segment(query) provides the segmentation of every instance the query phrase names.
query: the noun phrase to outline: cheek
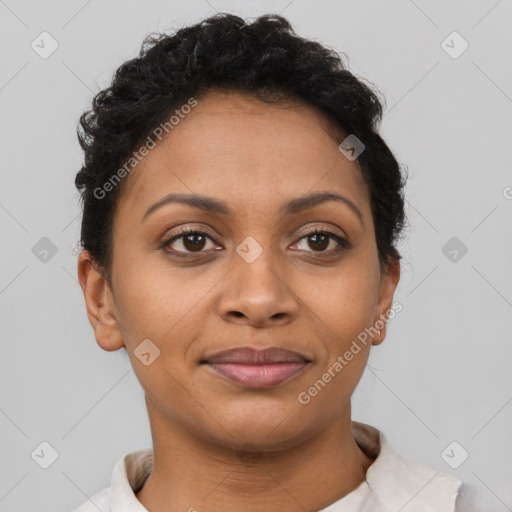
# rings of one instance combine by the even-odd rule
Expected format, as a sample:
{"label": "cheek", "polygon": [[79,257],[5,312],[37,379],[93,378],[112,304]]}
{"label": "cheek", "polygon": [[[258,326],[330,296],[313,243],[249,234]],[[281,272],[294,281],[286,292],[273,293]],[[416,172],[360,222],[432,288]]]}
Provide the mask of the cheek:
{"label": "cheek", "polygon": [[335,339],[337,343],[351,339],[373,323],[375,308],[377,300],[377,292],[374,279],[368,270],[361,268],[354,272],[344,272],[336,276],[331,276],[325,282],[325,287],[320,286],[317,279],[315,285],[308,288],[310,292],[304,297],[304,301],[312,312],[312,317],[320,329],[325,330],[324,334],[330,339]]}
{"label": "cheek", "polygon": [[[168,268],[157,264],[150,268],[123,267],[123,277],[116,289],[116,307],[119,320],[123,327],[123,338],[131,359],[132,365],[144,387],[148,389],[162,385],[167,389],[177,384],[173,377],[181,382],[185,381],[192,361],[190,351],[194,345],[194,341],[201,337],[204,327],[206,312],[213,308],[208,293],[215,284],[215,280],[202,278],[191,279],[183,269],[178,272],[170,272]],[[138,348],[146,338],[156,345],[155,353],[159,355],[150,366],[144,366],[137,358]]]}
{"label": "cheek", "polygon": [[342,412],[349,401],[365,369],[371,346],[371,336],[364,331],[372,325],[375,300],[375,291],[370,281],[347,279],[341,283],[337,289],[327,294],[310,296],[310,300],[317,300],[316,312],[311,317],[318,326],[319,332],[325,352],[325,357],[322,357],[312,378],[302,390],[302,401],[299,400],[313,416],[321,418],[325,421]]}
{"label": "cheek", "polygon": [[129,331],[128,336],[133,343],[140,339],[149,338],[154,338],[157,343],[165,344],[168,339],[173,337],[184,328],[188,321],[189,316],[205,291],[193,286],[184,276],[169,272],[168,268],[163,267],[159,264],[148,265],[147,261],[140,264],[120,265],[119,274],[122,278],[116,285],[116,308],[119,314],[119,320]]}
{"label": "cheek", "polygon": [[[200,300],[206,291],[185,289],[186,280],[182,278],[178,283],[170,277],[163,279],[165,272],[158,270],[139,272],[130,272],[126,267],[122,282],[116,289],[116,307],[119,320],[125,330],[123,336],[133,369],[142,387],[154,403],[163,411],[169,405],[165,402],[172,398],[173,407],[166,411],[170,418],[177,410],[187,410],[186,400],[188,395],[183,389],[183,383],[187,382],[190,361],[187,361],[187,351],[199,335],[202,326]],[[144,360],[144,353],[150,353],[149,357]]]}

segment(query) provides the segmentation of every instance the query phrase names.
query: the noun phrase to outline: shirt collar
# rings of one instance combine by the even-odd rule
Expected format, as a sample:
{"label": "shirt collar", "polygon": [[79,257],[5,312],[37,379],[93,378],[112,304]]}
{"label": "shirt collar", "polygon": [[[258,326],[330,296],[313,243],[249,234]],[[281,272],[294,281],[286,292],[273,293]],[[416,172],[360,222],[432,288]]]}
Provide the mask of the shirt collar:
{"label": "shirt collar", "polygon": [[[457,496],[463,481],[454,476],[429,467],[411,458],[404,456],[395,449],[381,431],[369,425],[353,421],[353,431],[355,440],[365,453],[371,457],[379,454],[367,471],[366,480],[360,487],[368,486],[368,491],[361,512],[375,510],[378,504],[378,510],[384,512],[400,510],[404,512],[411,510],[425,512],[454,512]],[[344,497],[339,503],[343,502]]]}
{"label": "shirt collar", "polygon": [[153,451],[150,447],[131,452],[122,457],[115,465],[112,475],[110,491],[110,506],[111,512],[148,512],[146,508],[142,505],[136,497],[136,493],[140,490],[147,477],[151,473],[153,462]]}
{"label": "shirt collar", "polygon": [[[366,481],[361,483],[357,488],[327,508],[328,512],[336,512],[339,506],[348,511],[347,506],[357,506],[354,511],[362,512],[378,510],[384,512],[402,510],[406,512],[410,510],[425,512],[453,512],[455,508],[455,501],[462,482],[458,478],[443,472],[437,471],[403,455],[396,451],[382,432],[374,427],[352,420],[352,427],[354,438],[363,451],[374,461],[366,473]],[[117,462],[113,470],[110,491],[111,512],[149,512],[138,500],[136,494],[141,488],[152,469],[153,461],[153,451],[149,447],[128,453]]]}

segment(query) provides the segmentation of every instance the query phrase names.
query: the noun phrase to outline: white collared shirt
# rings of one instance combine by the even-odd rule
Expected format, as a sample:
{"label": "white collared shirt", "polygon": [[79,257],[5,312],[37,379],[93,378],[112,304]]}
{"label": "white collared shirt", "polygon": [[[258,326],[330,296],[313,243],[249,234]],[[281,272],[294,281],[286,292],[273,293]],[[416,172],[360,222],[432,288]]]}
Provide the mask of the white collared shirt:
{"label": "white collared shirt", "polygon": [[[393,448],[380,430],[360,422],[352,421],[352,427],[354,438],[363,451],[371,458],[375,460],[367,470],[366,479],[357,488],[319,512],[459,512],[461,504],[457,499],[462,481],[452,475],[438,471],[402,455]],[[111,485],[92,497],[72,512],[149,512],[136,498],[136,493],[141,489],[152,468],[153,460],[153,451],[149,447],[128,453],[117,462],[112,473]]]}

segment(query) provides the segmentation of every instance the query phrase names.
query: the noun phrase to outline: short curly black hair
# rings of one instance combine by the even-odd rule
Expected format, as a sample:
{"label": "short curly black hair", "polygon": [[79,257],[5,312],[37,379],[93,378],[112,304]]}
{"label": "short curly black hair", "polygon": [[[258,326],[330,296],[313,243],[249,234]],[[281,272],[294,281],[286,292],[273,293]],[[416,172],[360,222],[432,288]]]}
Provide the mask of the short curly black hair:
{"label": "short curly black hair", "polygon": [[145,38],[138,57],[127,61],[118,68],[109,87],[97,93],[92,102],[92,109],[84,112],[77,128],[79,143],[85,154],[84,164],[76,175],[75,184],[81,195],[83,210],[80,245],[87,250],[110,284],[112,275],[112,227],[116,204],[127,178],[106,194],[97,193],[155,128],[167,121],[170,114],[192,97],[197,98],[213,89],[251,93],[263,101],[298,100],[320,110],[332,126],[345,136],[353,134],[364,143],[365,149],[357,158],[369,190],[381,271],[393,260],[402,258],[395,246],[405,226],[404,198],[403,191],[406,181],[399,164],[377,131],[383,115],[383,107],[376,92],[349,71],[338,53],[314,41],[297,36],[288,20],[279,15],[269,14],[258,17],[251,24],[233,14],[219,13],[190,26],[177,30],[174,35],[152,34]]}

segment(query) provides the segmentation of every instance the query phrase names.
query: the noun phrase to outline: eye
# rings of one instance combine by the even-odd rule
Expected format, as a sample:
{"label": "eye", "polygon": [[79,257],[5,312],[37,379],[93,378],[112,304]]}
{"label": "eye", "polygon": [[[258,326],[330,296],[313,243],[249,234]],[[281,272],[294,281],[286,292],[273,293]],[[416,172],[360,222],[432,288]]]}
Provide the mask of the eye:
{"label": "eye", "polygon": [[[214,242],[211,236],[205,231],[199,228],[191,227],[182,228],[178,233],[163,241],[160,247],[166,253],[179,258],[194,258],[196,254],[200,254],[205,251],[208,240]],[[298,248],[298,250],[304,250],[314,257],[324,257],[338,254],[350,248],[351,244],[344,238],[328,230],[317,227],[302,236],[296,244],[299,245],[305,240],[310,239],[308,246],[314,250],[310,251],[304,249]],[[218,245],[215,250],[222,249]],[[335,246],[329,250],[329,246]],[[173,247],[176,243],[177,247]]]}
{"label": "eye", "polygon": [[[315,257],[322,257],[326,255],[331,255],[338,254],[350,248],[350,243],[344,238],[328,230],[320,228],[316,228],[302,236],[297,244],[300,244],[302,240],[310,239],[308,246],[312,248],[312,251],[305,251],[307,252],[320,253],[311,255]],[[335,247],[327,250],[326,250],[330,245]],[[335,242],[332,245],[331,242]]]}
{"label": "eye", "polygon": [[[208,240],[214,242],[207,232],[198,228],[190,227],[182,229],[176,234],[164,241],[160,246],[165,252],[174,256],[187,258],[194,257],[194,253],[202,253]],[[177,248],[171,246],[177,241]]]}

